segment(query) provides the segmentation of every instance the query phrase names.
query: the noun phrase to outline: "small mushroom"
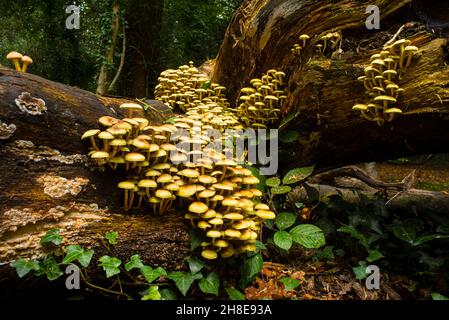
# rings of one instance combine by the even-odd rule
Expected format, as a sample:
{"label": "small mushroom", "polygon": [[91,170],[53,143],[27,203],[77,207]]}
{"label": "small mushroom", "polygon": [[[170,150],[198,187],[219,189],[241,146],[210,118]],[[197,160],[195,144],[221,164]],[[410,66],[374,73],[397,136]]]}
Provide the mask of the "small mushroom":
{"label": "small mushroom", "polygon": [[27,70],[28,65],[32,64],[33,62],[33,60],[28,56],[23,56],[21,59],[23,65],[22,66],[22,72],[26,72]]}
{"label": "small mushroom", "polygon": [[9,53],[8,54],[6,58],[11,61],[11,62],[15,67],[16,71],[22,71],[22,69],[20,65],[20,62],[23,56],[23,55],[17,52],[13,51]]}

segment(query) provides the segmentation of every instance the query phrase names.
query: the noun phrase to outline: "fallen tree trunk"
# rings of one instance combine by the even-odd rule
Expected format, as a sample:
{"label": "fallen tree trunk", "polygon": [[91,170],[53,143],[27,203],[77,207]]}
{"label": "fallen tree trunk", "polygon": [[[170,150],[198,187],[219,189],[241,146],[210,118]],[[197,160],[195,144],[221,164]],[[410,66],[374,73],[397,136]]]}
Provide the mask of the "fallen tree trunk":
{"label": "fallen tree trunk", "polygon": [[[448,33],[433,27],[431,19],[417,15],[414,9],[417,4],[422,5],[424,1],[413,0],[371,1],[368,5],[378,5],[381,16],[381,30],[368,30],[364,24],[368,16],[365,12],[367,2],[344,0],[335,1],[269,0],[246,0],[233,17],[215,63],[212,79],[228,88],[227,95],[235,104],[240,88],[247,86],[252,78],[259,77],[271,68],[284,70],[289,80],[287,86],[288,97],[283,109],[284,115],[290,112],[299,112],[298,116],[290,123],[289,128],[300,133],[298,139],[287,152],[291,166],[316,164],[320,168],[396,158],[414,154],[449,152],[449,74],[447,40]],[[360,113],[350,110],[355,103],[365,103],[369,100],[362,83],[356,79],[362,75],[371,55],[380,51],[385,43],[392,39],[402,25],[402,31],[396,39],[407,38],[421,50],[418,59],[408,70],[399,84],[405,91],[398,103],[405,114],[379,128],[375,122],[369,122],[360,118]],[[342,33],[341,51],[317,56],[315,46],[323,35],[337,31]],[[299,57],[291,53],[290,49],[298,42],[300,34],[308,34],[311,38]],[[445,10],[447,1],[433,1],[429,11]]]}
{"label": "fallen tree trunk", "polygon": [[[139,214],[126,214],[121,207],[121,194],[116,190],[117,179],[88,166],[86,155],[87,145],[80,140],[82,133],[89,129],[98,127],[97,120],[102,115],[114,116],[121,113],[117,106],[124,100],[111,98],[102,98],[85,91],[46,80],[36,76],[17,72],[7,69],[0,69],[0,211],[0,265],[5,265],[18,257],[33,258],[41,256],[43,252],[39,240],[50,229],[59,228],[68,245],[76,243],[97,248],[99,255],[103,250],[98,241],[106,231],[114,230],[119,232],[119,243],[113,247],[118,257],[125,259],[137,252],[147,264],[160,265],[174,269],[182,267],[184,258],[189,252],[189,238],[181,216],[174,214],[161,217]],[[143,115],[155,124],[171,115],[162,105],[156,104],[153,111]]]}
{"label": "fallen tree trunk", "polygon": [[[391,192],[387,193],[386,206],[389,212],[398,213],[408,217],[415,216],[437,214],[437,215],[446,216],[449,209],[449,195],[441,192],[430,191],[417,189],[411,189],[407,190]],[[349,188],[318,184],[309,184],[307,189],[303,187],[298,187],[290,194],[289,199],[293,205],[298,201],[306,203],[311,200],[309,197],[311,188],[316,190],[319,201],[327,202],[329,197],[336,196],[340,197],[343,201],[354,204],[364,204],[362,196],[371,200],[379,199],[379,190],[371,188],[360,190]]]}

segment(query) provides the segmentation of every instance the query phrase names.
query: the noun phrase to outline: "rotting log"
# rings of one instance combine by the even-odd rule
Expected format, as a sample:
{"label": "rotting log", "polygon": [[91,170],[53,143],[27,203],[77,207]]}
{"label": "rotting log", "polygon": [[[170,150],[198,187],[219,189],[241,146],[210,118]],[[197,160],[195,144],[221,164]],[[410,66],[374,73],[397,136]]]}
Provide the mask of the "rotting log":
{"label": "rotting log", "polygon": [[[447,216],[449,209],[449,197],[448,193],[416,189],[409,189],[409,190],[389,192],[386,195],[386,207],[389,212],[396,213],[400,215],[409,217],[414,216],[428,216],[434,214],[443,216]],[[379,198],[379,190],[372,188],[357,189],[339,186],[308,184],[307,188],[303,187],[298,187],[289,195],[289,199],[292,204],[299,201],[306,203],[310,201],[309,195],[311,188],[317,191],[317,196],[319,200],[324,202],[328,201],[329,197],[338,196],[344,201],[349,203],[362,205],[365,198],[372,200]]]}
{"label": "rotting log", "polygon": [[[226,86],[229,99],[235,104],[240,88],[248,86],[250,79],[260,76],[271,68],[284,70],[289,80],[287,87],[288,97],[283,112],[300,112],[287,128],[300,132],[298,139],[287,152],[290,166],[317,164],[317,168],[335,167],[343,165],[396,158],[416,154],[449,152],[449,73],[447,40],[449,31],[432,26],[432,17],[417,14],[416,8],[426,3],[421,0],[361,1],[341,0],[335,1],[317,0],[313,1],[293,0],[246,0],[233,16],[211,73],[212,80]],[[357,77],[363,75],[363,69],[369,62],[369,57],[380,50],[397,32],[401,26],[405,26],[397,39],[404,37],[420,48],[419,56],[398,84],[406,90],[398,105],[405,111],[402,116],[380,127],[375,123],[361,119],[359,113],[350,110],[355,103],[367,103],[369,99]],[[341,53],[317,55],[315,46],[324,34],[342,31]],[[368,16],[365,12],[367,5],[378,5],[381,16],[381,30],[368,30],[364,24]],[[308,34],[312,38],[299,57],[289,52],[301,34]],[[446,0],[439,0],[427,5],[441,17],[449,15],[449,8]],[[446,10],[448,14],[442,15],[440,10]]]}
{"label": "rotting log", "polygon": [[[118,244],[113,247],[118,257],[125,259],[138,252],[146,263],[176,269],[182,267],[184,257],[189,253],[189,237],[182,216],[175,213],[162,217],[153,217],[142,212],[125,213],[121,206],[122,196],[116,187],[118,177],[96,171],[87,164],[87,145],[79,139],[84,131],[98,127],[97,119],[104,114],[112,116],[120,114],[119,104],[125,100],[113,98],[104,98],[80,89],[49,81],[34,75],[15,72],[9,69],[0,68],[0,119],[1,123],[0,138],[0,264],[5,266],[17,257],[34,258],[41,256],[43,252],[39,239],[50,229],[59,228],[66,239],[66,244],[80,244],[95,248],[100,253],[105,251],[99,240],[106,231],[114,230],[119,232]],[[153,123],[159,123],[172,114],[163,105],[155,103],[151,110],[143,115]],[[26,91],[29,95],[20,109],[15,100]],[[41,108],[41,114],[36,114],[36,108]]]}

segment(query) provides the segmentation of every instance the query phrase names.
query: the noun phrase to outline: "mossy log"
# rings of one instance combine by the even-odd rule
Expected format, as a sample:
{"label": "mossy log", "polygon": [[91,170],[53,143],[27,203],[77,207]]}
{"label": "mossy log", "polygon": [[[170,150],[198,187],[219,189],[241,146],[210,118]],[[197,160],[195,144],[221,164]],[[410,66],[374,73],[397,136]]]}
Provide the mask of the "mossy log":
{"label": "mossy log", "polygon": [[[99,241],[106,231],[113,230],[119,233],[118,243],[113,249],[119,258],[126,259],[137,252],[147,264],[166,266],[173,269],[182,267],[184,257],[189,253],[189,237],[182,217],[176,213],[161,217],[146,215],[141,212],[130,214],[125,212],[121,206],[122,194],[116,190],[117,178],[98,171],[88,165],[86,155],[88,145],[79,139],[82,133],[88,129],[98,127],[97,120],[102,115],[114,116],[120,113],[118,106],[124,100],[111,98],[103,98],[79,89],[52,82],[30,74],[19,73],[1,67],[0,72],[0,173],[0,265],[6,265],[17,257],[36,258],[43,254],[40,239],[49,229],[58,228],[66,239],[65,244],[79,244],[95,248],[100,255],[104,250]],[[156,104],[153,111],[144,115],[153,123],[161,121],[170,115],[163,105]],[[21,110],[16,103],[18,96],[22,97]],[[39,107],[41,115],[35,112]],[[24,96],[23,91],[30,94]]]}
{"label": "mossy log", "polygon": [[[316,164],[319,168],[396,158],[414,154],[449,152],[449,100],[448,31],[432,24],[432,14],[442,17],[441,10],[449,11],[447,1],[441,0],[426,4],[430,9],[426,16],[416,9],[426,5],[425,1],[399,0],[384,1],[376,0],[370,2],[345,0],[332,1],[278,0],[245,0],[233,17],[211,73],[212,79],[228,88],[227,94],[232,102],[236,101],[240,88],[247,86],[252,78],[259,77],[269,69],[282,69],[289,79],[287,86],[288,97],[283,109],[284,115],[290,112],[300,112],[287,128],[299,132],[299,137],[288,151],[288,159],[291,166]],[[396,119],[379,127],[376,123],[361,119],[360,113],[351,110],[355,103],[367,103],[369,99],[361,82],[357,81],[357,77],[362,75],[371,55],[380,51],[385,43],[392,39],[403,25],[402,32],[398,34],[396,39],[407,38],[420,49],[416,59],[403,77],[399,84],[405,91],[398,104],[405,114]],[[342,34],[341,52],[328,51],[323,55],[317,54],[315,46],[323,35],[338,31]],[[380,12],[380,30],[368,30],[365,25],[368,16],[365,12],[368,5],[378,5]],[[300,34],[308,34],[311,38],[299,56],[294,55],[290,50],[299,40]]]}

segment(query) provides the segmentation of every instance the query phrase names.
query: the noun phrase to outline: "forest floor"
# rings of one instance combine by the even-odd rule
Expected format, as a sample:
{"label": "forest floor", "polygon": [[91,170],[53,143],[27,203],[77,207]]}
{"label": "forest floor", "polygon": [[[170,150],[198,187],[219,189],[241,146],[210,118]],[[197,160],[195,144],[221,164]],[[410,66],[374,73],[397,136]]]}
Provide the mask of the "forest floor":
{"label": "forest floor", "polygon": [[[391,300],[414,299],[409,289],[413,287],[413,281],[402,276],[390,276],[382,275],[380,281],[380,290],[374,289],[370,290],[366,288],[364,280],[360,281],[356,279],[349,265],[344,260],[338,261],[322,261],[306,263],[299,265],[287,265],[269,262],[265,262],[260,277],[256,278],[253,284],[245,290],[245,295],[248,300],[269,299],[283,299],[288,298],[302,300]],[[296,289],[286,291],[284,286],[278,281],[284,277],[289,277],[298,280],[300,284]]]}
{"label": "forest floor", "polygon": [[[302,260],[294,264],[288,264],[265,262],[261,274],[250,287],[245,290],[246,299],[283,299],[287,298],[305,300],[393,300],[430,298],[431,289],[422,289],[412,292],[416,283],[411,277],[400,275],[387,275],[381,273],[380,290],[370,290],[365,287],[365,280],[360,281],[356,279],[350,263],[342,258],[330,261],[320,261],[314,262],[310,259]],[[399,182],[410,173],[415,170],[415,177],[414,188],[436,191],[449,192],[449,155],[444,154],[435,156],[429,155],[395,160],[376,164],[375,171],[379,180],[386,182]],[[284,277],[290,277],[298,280],[300,284],[296,289],[287,291],[280,281]],[[365,165],[361,165],[362,170]]]}

